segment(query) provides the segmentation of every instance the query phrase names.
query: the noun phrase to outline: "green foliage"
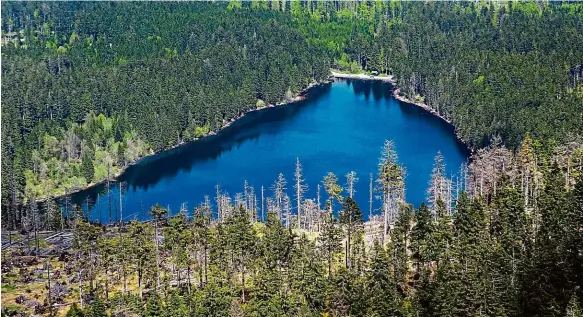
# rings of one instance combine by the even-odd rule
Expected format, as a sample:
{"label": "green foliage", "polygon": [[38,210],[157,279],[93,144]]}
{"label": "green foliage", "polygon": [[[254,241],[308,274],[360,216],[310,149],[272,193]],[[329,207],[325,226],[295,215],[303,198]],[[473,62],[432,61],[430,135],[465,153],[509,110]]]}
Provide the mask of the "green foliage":
{"label": "green foliage", "polygon": [[498,135],[508,146],[517,147],[527,131],[541,139],[564,140],[567,131],[582,133],[583,120],[579,114],[583,111],[580,89],[583,79],[581,75],[583,52],[575,43],[583,43],[583,33],[578,26],[583,20],[581,4],[521,2],[517,3],[392,2],[341,2],[335,5],[324,3],[302,3],[301,10],[293,11],[293,16],[303,34],[308,35],[308,40],[323,48],[334,62],[334,67],[349,72],[376,71],[393,75],[402,94],[415,101],[423,101],[441,115],[454,123],[459,136],[473,148],[479,148]]}
{"label": "green foliage", "polygon": [[163,307],[162,299],[157,295],[159,294],[154,293],[148,297],[142,316],[147,317],[159,317],[166,316],[165,309],[165,307]]}
{"label": "green foliage", "polygon": [[[113,175],[151,150],[156,151],[204,136],[223,126],[225,122],[257,107],[257,99],[273,104],[287,98],[314,81],[321,81],[329,75],[328,58],[298,31],[289,16],[280,12],[259,10],[246,10],[238,0],[231,3],[160,3],[150,6],[134,3],[3,3],[2,20],[12,20],[13,24],[2,24],[2,32],[16,32],[18,40],[3,43],[3,55],[2,126],[2,143],[16,151],[2,150],[3,174],[15,171],[18,186],[10,187],[2,181],[3,207],[12,201],[10,192],[14,191],[19,203],[28,198],[41,198],[61,195]],[[45,12],[29,22],[23,22],[35,12]],[[84,160],[86,152],[92,161]],[[91,162],[95,171],[90,176]],[[20,36],[25,44],[20,47]]]}
{"label": "green foliage", "polygon": [[122,166],[146,154],[145,144],[138,138],[133,131],[123,131],[122,122],[116,118],[108,118],[101,114],[97,116],[91,111],[86,117],[83,124],[72,123],[65,129],[55,128],[56,134],[52,136],[48,130],[42,137],[42,144],[39,148],[32,151],[31,161],[31,168],[24,171],[26,181],[25,196],[31,199],[36,199],[59,195],[86,187],[88,183],[102,181],[108,177],[114,177]]}
{"label": "green foliage", "polygon": [[66,317],[83,317],[86,315],[82,312],[84,311],[78,307],[77,303],[73,303],[70,307],[66,314]]}
{"label": "green foliage", "polygon": [[322,225],[322,229],[319,237],[320,241],[320,251],[328,265],[328,277],[331,278],[332,276],[332,266],[335,260],[336,255],[341,249],[341,230],[336,225],[336,220],[331,212],[328,212],[324,217]]}
{"label": "green foliage", "polygon": [[[336,176],[331,172],[322,181],[328,196],[324,210],[319,210],[318,233],[287,230],[276,214],[269,213],[265,225],[254,224],[254,216],[242,206],[230,206],[221,220],[213,219],[210,205],[196,208],[192,220],[183,213],[170,218],[166,209],[156,204],[150,212],[155,222],[133,223],[115,233],[89,223],[79,214],[73,224],[72,267],[84,273],[79,290],[98,295],[95,276],[118,270],[122,279],[138,280],[138,294],[114,295],[109,302],[112,313],[117,309],[144,316],[229,316],[317,316],[322,314],[360,316],[580,316],[583,293],[583,185],[580,149],[569,153],[568,158],[551,167],[554,158],[537,155],[574,134],[582,134],[582,5],[574,3],[396,2],[248,2],[232,1],[228,3],[19,3],[2,3],[3,58],[2,123],[2,219],[26,221],[33,208],[18,210],[18,205],[30,200],[58,195],[109,178],[145,154],[208,135],[242,113],[290,98],[310,83],[326,79],[330,66],[349,72],[376,72],[393,75],[403,96],[426,104],[455,125],[457,134],[474,149],[498,138],[518,153],[507,174],[490,182],[493,189],[485,197],[460,192],[453,215],[438,196],[430,209],[423,203],[416,211],[401,201],[405,171],[391,142],[385,143],[378,173],[383,199],[401,208],[383,236],[384,246],[374,234],[365,236],[364,229],[376,230],[373,222],[363,227],[361,211],[351,198],[344,199]],[[46,226],[58,230],[63,227],[55,203],[46,203]],[[96,297],[87,310],[87,316],[106,316],[105,304]],[[171,293],[168,286],[156,288],[159,276],[176,279],[178,285]],[[66,316],[83,316],[83,312],[73,304]],[[338,219],[334,217],[333,202],[343,203]],[[279,193],[283,195],[284,179],[281,175]]]}
{"label": "green foliage", "polygon": [[347,269],[352,267],[352,261],[354,257],[352,245],[355,243],[355,236],[362,234],[362,220],[363,216],[361,211],[359,207],[355,201],[351,198],[347,197],[343,204],[343,209],[341,213],[340,212],[339,223],[343,225],[346,232],[346,243],[345,241],[346,249],[346,265]]}
{"label": "green foliage", "polygon": [[194,293],[192,298],[194,311],[194,316],[228,316],[232,299],[232,292],[228,286],[224,283],[215,281],[213,278],[201,289],[197,289]]}
{"label": "green foliage", "polygon": [[86,181],[89,183],[91,183],[93,179],[94,173],[94,169],[93,162],[87,153],[86,152],[83,156],[81,165],[81,169]]}
{"label": "green foliage", "polygon": [[367,274],[366,279],[365,297],[369,308],[368,309],[367,315],[372,316],[394,316],[398,314],[399,300],[399,296],[397,292],[397,283],[395,283],[391,269],[391,265],[390,258],[383,246],[375,241],[371,254],[370,265],[369,263],[370,270]]}
{"label": "green foliage", "polygon": [[104,303],[98,298],[97,298],[92,301],[88,314],[87,312],[87,317],[108,317],[108,315],[106,312],[106,308]]}

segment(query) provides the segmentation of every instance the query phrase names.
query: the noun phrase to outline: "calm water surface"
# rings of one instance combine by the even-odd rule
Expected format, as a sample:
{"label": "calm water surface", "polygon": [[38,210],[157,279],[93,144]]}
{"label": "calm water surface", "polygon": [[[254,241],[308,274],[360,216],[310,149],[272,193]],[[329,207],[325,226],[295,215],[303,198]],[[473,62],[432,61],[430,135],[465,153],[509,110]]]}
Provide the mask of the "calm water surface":
{"label": "calm water surface", "polygon": [[[217,184],[232,196],[242,191],[245,180],[260,193],[261,184],[265,186],[265,196],[272,196],[270,188],[279,173],[283,172],[288,182],[288,194],[293,197],[293,179],[296,157],[303,163],[305,180],[309,187],[306,197],[315,199],[317,185],[328,171],[334,172],[344,185],[345,174],[354,169],[360,179],[356,186],[355,198],[364,214],[368,214],[369,173],[376,173],[381,147],[387,138],[394,141],[401,162],[406,168],[406,200],[417,207],[425,198],[434,157],[439,150],[444,156],[448,174],[456,174],[461,164],[467,160],[468,152],[455,138],[452,127],[418,107],[400,102],[392,97],[390,84],[378,81],[342,80],[309,90],[306,100],[289,105],[251,113],[218,134],[147,158],[127,169],[120,179],[128,184],[123,196],[123,220],[146,219],[149,208],[156,203],[169,207],[172,213],[178,212],[182,203],[186,203],[190,211],[208,195],[213,202]],[[84,202],[89,197],[90,219],[109,222],[108,201],[103,185],[74,194],[73,201],[87,208]],[[119,192],[116,184],[111,193],[112,220],[118,220]],[[375,201],[374,208],[380,207],[380,201]]]}

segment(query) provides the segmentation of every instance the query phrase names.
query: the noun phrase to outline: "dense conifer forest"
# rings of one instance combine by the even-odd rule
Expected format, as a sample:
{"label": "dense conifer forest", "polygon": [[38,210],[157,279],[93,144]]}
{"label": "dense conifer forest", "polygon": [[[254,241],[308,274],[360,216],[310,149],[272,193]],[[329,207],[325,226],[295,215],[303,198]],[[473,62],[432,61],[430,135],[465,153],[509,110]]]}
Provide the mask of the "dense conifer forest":
{"label": "dense conifer forest", "polygon": [[[235,1],[218,3],[2,2],[2,315],[131,316],[582,316],[583,308],[583,11],[581,3],[556,2],[401,2]],[[151,221],[104,225],[89,222],[81,207],[69,203],[70,192],[113,177],[139,158],[211,134],[244,112],[290,100],[307,87],[329,79],[330,68],[351,73],[374,72],[391,75],[404,99],[425,104],[454,125],[458,135],[474,152],[459,184],[448,178],[441,155],[437,154],[425,204],[416,209],[404,199],[404,169],[390,140],[383,145],[377,173],[371,179],[370,198],[382,201],[381,215],[369,217],[369,207],[356,205],[352,184],[359,178],[352,173],[342,178],[324,170],[317,197],[306,197],[300,158],[289,184],[282,173],[264,193],[250,187],[233,196],[220,192],[195,207],[185,205],[176,216],[160,205],[150,207]],[[295,198],[287,196],[285,188],[293,186]],[[63,209],[54,199],[63,195]]]}

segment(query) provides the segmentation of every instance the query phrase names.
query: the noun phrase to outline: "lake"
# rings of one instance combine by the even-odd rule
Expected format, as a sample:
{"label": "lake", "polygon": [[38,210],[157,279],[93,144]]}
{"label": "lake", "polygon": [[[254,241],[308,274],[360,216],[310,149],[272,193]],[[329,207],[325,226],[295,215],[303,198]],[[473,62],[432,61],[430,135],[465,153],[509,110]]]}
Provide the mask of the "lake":
{"label": "lake", "polygon": [[[213,204],[217,185],[232,196],[243,190],[245,180],[260,194],[261,186],[265,186],[265,196],[272,196],[271,186],[281,171],[288,181],[288,193],[293,200],[293,180],[296,158],[301,160],[308,189],[306,198],[315,198],[317,185],[328,172],[334,172],[344,186],[347,172],[355,171],[360,180],[356,185],[355,199],[366,216],[369,210],[369,173],[376,175],[381,149],[385,139],[393,140],[401,163],[406,167],[406,200],[416,206],[424,201],[435,155],[440,151],[444,156],[448,175],[458,173],[461,164],[467,161],[469,154],[465,146],[457,141],[451,126],[417,106],[398,101],[392,95],[392,84],[380,81],[354,80],[340,80],[308,90],[306,99],[288,105],[252,112],[217,134],[146,158],[126,170],[118,179],[127,183],[123,196],[123,220],[148,219],[147,211],[156,203],[170,208],[171,214],[177,213],[182,203],[186,203],[190,212],[208,196]],[[118,220],[119,200],[118,186],[114,183],[109,204],[104,184],[73,194],[72,201],[85,207],[89,197],[90,219],[109,222],[108,204],[112,206],[112,221]],[[374,209],[380,208],[381,202],[375,199]]]}

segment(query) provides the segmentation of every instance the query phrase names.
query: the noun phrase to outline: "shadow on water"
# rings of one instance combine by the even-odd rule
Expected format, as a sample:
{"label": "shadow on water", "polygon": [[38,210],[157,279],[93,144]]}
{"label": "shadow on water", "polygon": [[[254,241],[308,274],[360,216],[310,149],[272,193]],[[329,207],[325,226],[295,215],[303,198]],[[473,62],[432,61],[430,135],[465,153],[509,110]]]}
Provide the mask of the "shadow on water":
{"label": "shadow on water", "polygon": [[[424,117],[425,124],[431,125],[437,129],[444,131],[444,134],[451,135],[455,135],[455,127],[447,122],[426,110],[416,105],[398,100],[394,99],[398,105],[400,109],[403,116],[408,118],[419,117]],[[456,146],[461,153],[466,157],[470,157],[471,153],[466,144],[465,144],[455,137]]]}
{"label": "shadow on water", "polygon": [[[211,160],[215,160],[225,153],[234,150],[246,141],[258,139],[261,134],[274,134],[279,129],[260,129],[262,124],[280,124],[287,121],[295,116],[307,106],[314,103],[329,93],[332,85],[328,83],[323,85],[312,88],[306,92],[304,99],[288,105],[270,108],[249,113],[215,135],[206,137],[160,153],[145,158],[129,168],[119,177],[118,181],[125,182],[128,188],[134,191],[141,189],[145,190],[165,179],[171,179],[181,172],[190,171],[195,164]],[[71,201],[85,209],[87,204],[91,210],[100,196],[106,195],[107,191],[106,184],[104,183],[73,194]]]}
{"label": "shadow on water", "polygon": [[[326,84],[310,89],[305,99],[290,105],[251,112],[217,134],[145,158],[125,171],[118,180],[127,183],[123,200],[123,216],[125,221],[132,219],[148,219],[147,210],[157,202],[174,209],[190,198],[200,199],[203,193],[213,193],[216,182],[221,183],[221,190],[233,191],[247,179],[252,186],[268,185],[273,180],[268,176],[282,172],[287,176],[293,174],[293,168],[284,167],[283,162],[299,156],[306,161],[305,178],[312,181],[321,177],[322,167],[338,173],[343,173],[353,168],[363,176],[377,167],[378,147],[388,138],[401,145],[402,162],[411,172],[406,181],[411,202],[418,204],[423,200],[435,153],[443,150],[449,165],[455,170],[469,155],[467,148],[453,137],[454,128],[446,122],[417,106],[396,100],[392,95],[394,87],[389,82],[366,80],[337,80],[335,84]],[[72,203],[78,204],[93,220],[116,221],[122,216],[118,183],[112,184],[110,200],[104,184],[71,195]],[[363,182],[357,187],[357,192],[368,193],[368,185]],[[357,197],[357,201],[364,206],[366,198]],[[315,188],[315,183],[310,183],[311,188]]]}
{"label": "shadow on water", "polygon": [[[378,101],[382,99],[389,100],[394,100],[398,105],[403,115],[408,118],[412,118],[421,116],[425,117],[426,123],[431,125],[449,134],[455,134],[455,127],[424,109],[413,104],[407,103],[393,98],[394,85],[388,82],[377,80],[357,80],[345,79],[347,85],[352,87],[354,94],[358,96],[364,96],[367,101],[372,94],[374,100]],[[466,145],[458,139],[456,139],[456,144],[460,151],[466,156],[470,156],[470,152]]]}
{"label": "shadow on water", "polygon": [[390,83],[384,81],[376,80],[353,80],[347,79],[346,81],[348,85],[352,87],[354,93],[359,96],[364,96],[366,100],[369,100],[371,95],[376,102],[382,99],[388,99],[392,97],[392,93],[394,86]]}

